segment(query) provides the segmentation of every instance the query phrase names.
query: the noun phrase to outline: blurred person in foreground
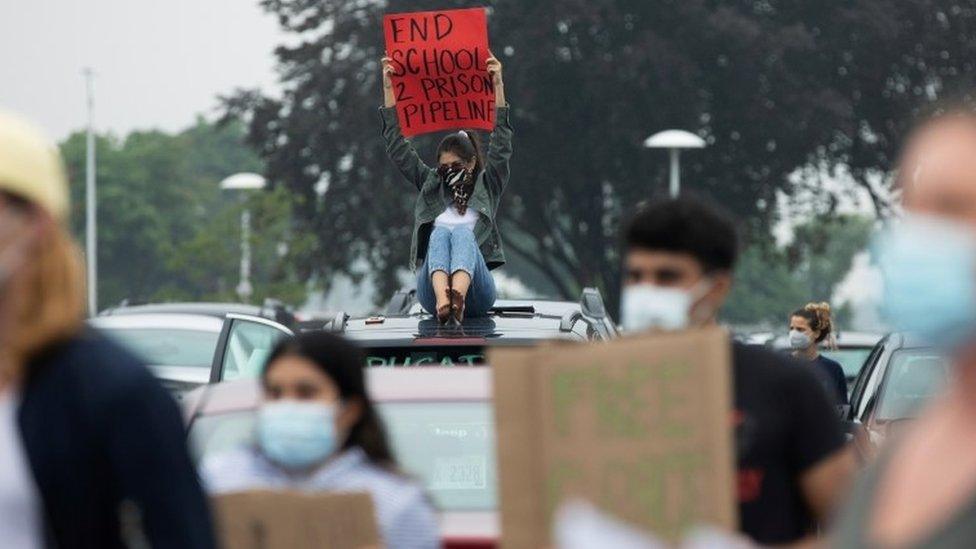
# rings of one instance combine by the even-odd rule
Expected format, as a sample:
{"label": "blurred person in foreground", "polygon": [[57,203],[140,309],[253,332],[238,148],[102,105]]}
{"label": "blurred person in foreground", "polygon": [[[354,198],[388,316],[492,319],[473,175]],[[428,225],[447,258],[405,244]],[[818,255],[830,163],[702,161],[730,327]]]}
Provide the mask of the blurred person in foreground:
{"label": "blurred person in foreground", "polygon": [[793,312],[789,321],[789,343],[795,358],[810,365],[835,404],[841,406],[848,404],[847,380],[842,367],[839,363],[820,354],[820,347],[825,344],[835,350],[834,331],[830,305],[825,303],[809,303]]}
{"label": "blurred person in foreground", "polygon": [[[809,542],[819,520],[827,518],[847,486],[855,461],[847,449],[837,414],[813,372],[789,358],[760,347],[733,343],[732,356],[734,400],[733,416],[736,446],[740,531],[762,545]],[[637,214],[625,232],[621,313],[624,328],[631,332],[650,330],[679,330],[715,324],[718,312],[733,286],[732,274],[737,256],[737,237],[734,225],[727,215],[699,200],[685,197],[652,203]]]}
{"label": "blurred person in foreground", "polygon": [[83,326],[84,284],[80,256],[66,229],[68,188],[59,154],[28,123],[0,111],[0,541],[2,547],[25,548],[45,547],[105,549],[131,545],[132,539],[123,540],[123,530],[150,543],[153,548],[210,548],[214,545],[206,500],[187,454],[181,416],[174,401],[137,359]]}
{"label": "blurred person in foreground", "polygon": [[381,420],[367,392],[363,365],[365,361],[359,349],[338,336],[326,333],[309,333],[281,342],[273,351],[262,374],[263,403],[258,412],[255,447],[237,449],[205,459],[201,467],[204,481],[210,491],[217,494],[255,489],[354,492],[371,493],[380,531],[387,548],[434,548],[440,545],[436,515],[422,487],[399,472]]}
{"label": "blurred person in foreground", "polygon": [[976,547],[976,112],[965,106],[948,110],[922,123],[911,135],[899,161],[897,181],[903,193],[904,218],[888,227],[874,243],[874,254],[884,279],[882,311],[894,328],[922,335],[948,356],[954,370],[947,388],[892,440],[857,485],[848,506],[840,515],[833,545],[840,548],[873,547],[951,548]]}

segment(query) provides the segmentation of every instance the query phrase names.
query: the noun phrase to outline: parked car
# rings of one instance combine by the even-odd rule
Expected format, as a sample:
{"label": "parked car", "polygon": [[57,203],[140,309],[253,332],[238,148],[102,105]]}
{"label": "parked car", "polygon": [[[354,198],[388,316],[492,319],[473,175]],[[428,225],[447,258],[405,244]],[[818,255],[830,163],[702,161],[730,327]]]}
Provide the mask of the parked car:
{"label": "parked car", "polygon": [[[227,355],[236,358],[246,357],[243,368],[259,368],[263,357],[279,339],[290,333],[292,329],[278,321],[293,322],[293,317],[282,308],[220,303],[170,303],[118,307],[106,310],[98,316],[89,320],[89,324],[125,346],[144,359],[162,382],[179,398],[184,392],[209,381],[216,362],[223,363]],[[246,360],[254,361],[246,365]]]}
{"label": "parked car", "polygon": [[862,332],[840,332],[837,336],[837,350],[822,350],[823,355],[836,361],[841,365],[848,381],[849,388],[853,386],[855,380],[860,372],[872,350],[882,338],[881,334]]}
{"label": "parked car", "polygon": [[183,314],[163,314],[147,313],[135,315],[97,317],[89,320],[89,324],[141,357],[170,391],[177,395],[207,382],[223,324],[223,320],[214,316]]}
{"label": "parked car", "polygon": [[[586,289],[578,302],[539,300],[498,300],[486,318],[467,318],[462,324],[442,326],[416,303],[411,291],[396,293],[383,314],[364,318],[348,319],[341,315],[322,326],[303,324],[299,329],[326,329],[339,332],[362,347],[367,355],[366,362],[368,366],[470,366],[484,363],[486,348],[494,346],[531,346],[543,341],[557,339],[579,341],[612,339],[618,336],[617,328],[607,314],[600,294],[596,290]],[[216,358],[210,380],[216,382],[254,376],[258,373],[254,366],[261,363],[266,355],[254,357],[239,349],[229,349]],[[234,344],[233,333],[225,344]]]}
{"label": "parked car", "polygon": [[[837,349],[833,350],[822,349],[821,354],[839,363],[843,370],[848,383],[848,390],[852,389],[855,381],[875,345],[882,339],[882,335],[868,332],[851,332],[843,331],[836,335]],[[788,337],[781,335],[772,341],[772,346],[777,349],[786,351],[790,349]]]}
{"label": "parked car", "polygon": [[893,333],[880,341],[871,352],[854,385],[851,397],[851,405],[847,415],[847,422],[858,453],[866,460],[873,459],[883,442],[895,431],[914,418],[927,401],[942,390],[951,375],[951,367],[947,359],[923,340],[907,334]]}
{"label": "parked car", "polygon": [[[395,454],[402,469],[422,482],[439,513],[443,544],[447,549],[477,549],[494,547],[498,539],[499,527],[494,425],[491,404],[491,368],[419,368],[369,368],[366,373],[369,390],[386,425]],[[197,463],[207,456],[254,443],[255,412],[260,398],[260,388],[257,379],[239,379],[198,388],[185,398],[184,407],[192,455]]]}
{"label": "parked car", "polygon": [[99,317],[140,315],[149,314],[185,314],[210,316],[222,319],[229,314],[233,314],[263,318],[288,326],[294,325],[300,320],[280,302],[273,299],[267,299],[262,306],[239,303],[185,302],[134,304],[124,301],[118,305],[104,310],[99,313]]}

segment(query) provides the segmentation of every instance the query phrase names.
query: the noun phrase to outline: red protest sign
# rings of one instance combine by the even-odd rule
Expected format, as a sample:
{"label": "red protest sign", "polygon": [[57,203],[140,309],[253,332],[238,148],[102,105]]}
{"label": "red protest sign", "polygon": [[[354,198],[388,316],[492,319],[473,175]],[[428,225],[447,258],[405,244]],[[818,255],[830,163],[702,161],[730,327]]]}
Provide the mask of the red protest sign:
{"label": "red protest sign", "polygon": [[403,134],[408,136],[455,128],[466,128],[490,130],[494,127],[495,96],[491,78],[486,69],[486,61],[489,57],[486,16],[484,8],[394,14],[385,15],[383,24],[387,54],[390,58],[393,71],[392,79],[398,115]]}

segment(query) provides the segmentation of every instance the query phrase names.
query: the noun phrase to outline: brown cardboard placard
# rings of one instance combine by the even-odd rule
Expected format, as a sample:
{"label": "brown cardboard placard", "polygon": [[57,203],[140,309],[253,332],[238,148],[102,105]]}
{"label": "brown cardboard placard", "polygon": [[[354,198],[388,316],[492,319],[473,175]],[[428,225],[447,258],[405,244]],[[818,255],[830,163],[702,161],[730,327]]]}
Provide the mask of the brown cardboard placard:
{"label": "brown cardboard placard", "polygon": [[220,546],[226,549],[360,549],[381,547],[371,495],[364,493],[308,493],[255,490],[223,494],[214,497],[212,501],[219,532]]}
{"label": "brown cardboard placard", "polygon": [[622,339],[606,344],[539,347],[527,350],[493,350],[488,358],[493,370],[503,548],[542,547],[550,544],[551,520],[556,506],[568,497],[580,496],[613,516],[675,542],[694,523],[735,529],[734,460],[731,420],[732,401],[730,343],[725,331],[717,327],[683,332],[665,333]]}

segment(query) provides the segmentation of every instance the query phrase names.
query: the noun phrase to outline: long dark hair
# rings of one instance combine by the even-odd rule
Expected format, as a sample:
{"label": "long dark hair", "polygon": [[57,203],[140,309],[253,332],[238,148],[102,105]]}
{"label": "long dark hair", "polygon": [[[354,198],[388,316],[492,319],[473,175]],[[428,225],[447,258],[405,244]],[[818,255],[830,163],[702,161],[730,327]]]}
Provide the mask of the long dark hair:
{"label": "long dark hair", "polygon": [[484,158],[481,140],[476,131],[467,130],[461,130],[449,134],[443,138],[438,146],[437,153],[438,162],[442,152],[450,152],[455,154],[465,162],[475,161],[474,174],[480,173],[484,166]]}
{"label": "long dark hair", "polygon": [[268,372],[278,358],[286,356],[295,356],[307,359],[313,363],[335,383],[342,401],[359,400],[361,408],[360,417],[350,430],[341,448],[347,449],[359,446],[374,464],[391,469],[396,469],[396,461],[387,439],[385,428],[373,405],[366,388],[364,372],[365,357],[359,349],[339,336],[324,332],[300,334],[279,343],[271,353],[262,374],[262,382],[266,382]]}

